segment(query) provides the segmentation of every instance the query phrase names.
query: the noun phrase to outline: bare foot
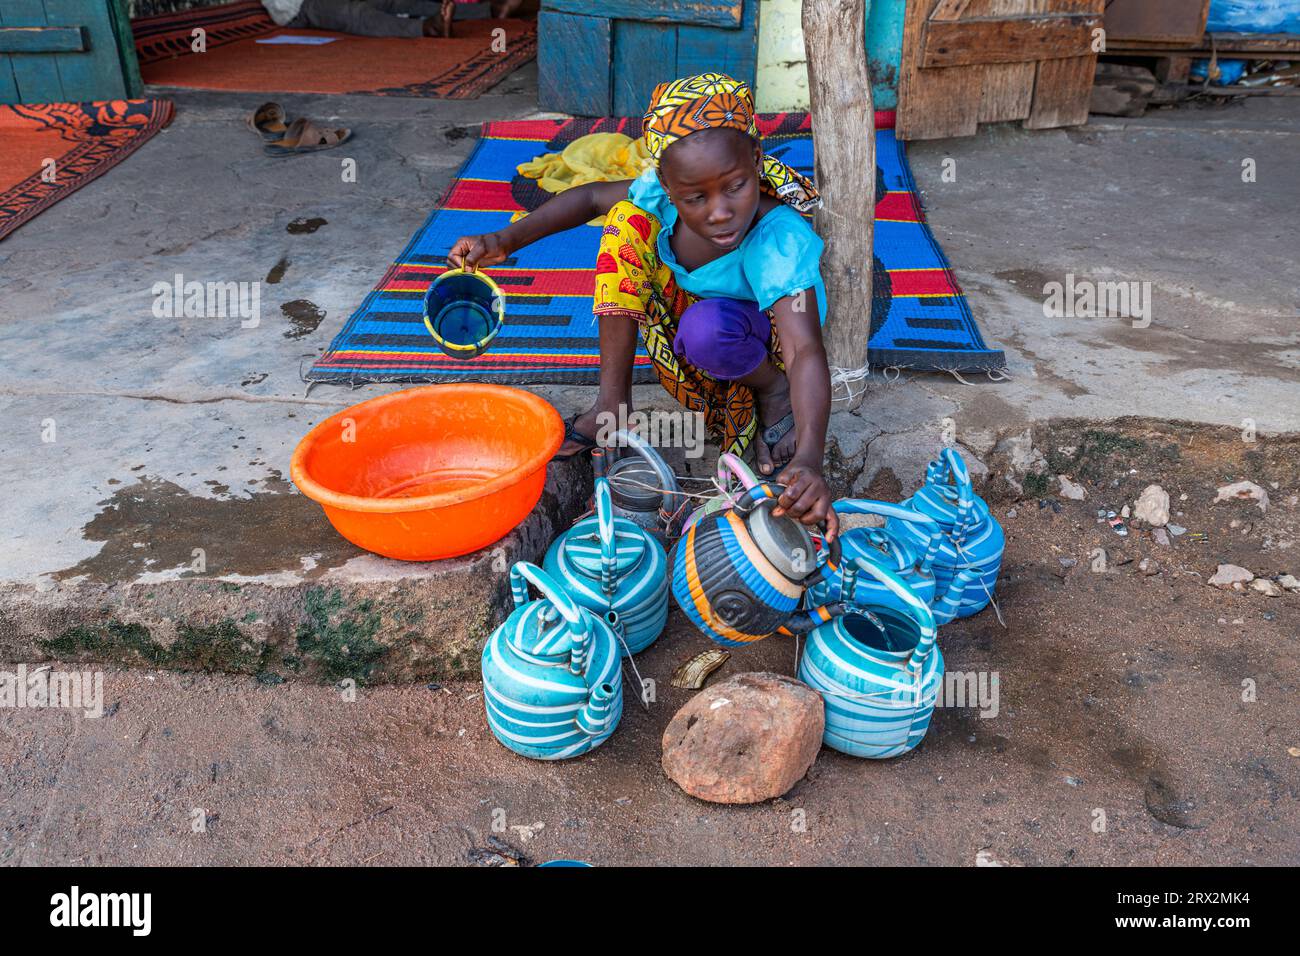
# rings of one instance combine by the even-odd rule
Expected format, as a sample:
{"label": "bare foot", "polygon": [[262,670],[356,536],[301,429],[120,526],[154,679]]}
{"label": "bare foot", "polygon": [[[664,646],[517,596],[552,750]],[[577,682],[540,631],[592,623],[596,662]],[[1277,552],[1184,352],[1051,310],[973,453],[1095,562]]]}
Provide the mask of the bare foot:
{"label": "bare foot", "polygon": [[452,37],[452,23],[454,16],[454,0],[443,0],[440,12],[439,18],[429,17],[424,19],[422,25],[422,32],[425,37]]}
{"label": "bare foot", "polygon": [[498,2],[494,2],[491,7],[494,17],[498,19],[505,19],[514,15],[522,4],[522,0],[498,0]]}
{"label": "bare foot", "polygon": [[791,427],[774,447],[769,447],[763,439],[763,430],[778,422],[792,411],[788,380],[782,375],[779,385],[771,389],[755,392],[758,422],[755,438],[757,459],[760,473],[766,477],[776,473],[790,461],[795,451],[795,428]]}

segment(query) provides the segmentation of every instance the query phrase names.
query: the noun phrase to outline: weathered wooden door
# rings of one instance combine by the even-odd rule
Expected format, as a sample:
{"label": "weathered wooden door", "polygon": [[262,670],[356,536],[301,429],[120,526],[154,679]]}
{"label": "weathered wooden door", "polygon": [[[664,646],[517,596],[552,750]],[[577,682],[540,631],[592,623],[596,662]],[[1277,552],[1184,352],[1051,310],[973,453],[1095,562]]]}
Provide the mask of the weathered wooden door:
{"label": "weathered wooden door", "polygon": [[979,123],[1021,119],[1029,129],[1082,124],[1087,121],[1089,96],[1096,62],[1097,31],[1101,28],[1105,0],[907,0],[896,133],[904,140],[973,135]]}
{"label": "weathered wooden door", "polygon": [[125,0],[0,0],[0,103],[75,102],[126,98],[140,95],[141,85]]}
{"label": "weathered wooden door", "polygon": [[723,72],[754,85],[756,73],[759,0],[543,0],[539,17],[539,105],[544,109],[589,116],[639,116],[645,109],[654,87],[660,82],[708,71]]}

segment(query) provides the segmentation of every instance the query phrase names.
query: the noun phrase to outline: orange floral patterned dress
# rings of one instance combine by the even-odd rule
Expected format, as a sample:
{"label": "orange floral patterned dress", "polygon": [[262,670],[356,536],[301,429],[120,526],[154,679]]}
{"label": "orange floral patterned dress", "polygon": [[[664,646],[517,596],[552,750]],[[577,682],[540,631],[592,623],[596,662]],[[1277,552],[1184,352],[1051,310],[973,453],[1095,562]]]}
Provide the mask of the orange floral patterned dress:
{"label": "orange floral patterned dress", "polygon": [[[659,260],[656,243],[661,224],[656,217],[626,199],[614,205],[604,222],[597,263],[593,309],[598,317],[605,314],[631,314],[637,321],[640,335],[663,387],[686,409],[703,413],[706,429],[725,451],[742,455],[757,430],[754,393],[746,386],[719,380],[680,359],[672,349],[681,313],[700,298],[680,287],[671,269]],[[774,323],[768,348],[774,365],[785,371]]]}

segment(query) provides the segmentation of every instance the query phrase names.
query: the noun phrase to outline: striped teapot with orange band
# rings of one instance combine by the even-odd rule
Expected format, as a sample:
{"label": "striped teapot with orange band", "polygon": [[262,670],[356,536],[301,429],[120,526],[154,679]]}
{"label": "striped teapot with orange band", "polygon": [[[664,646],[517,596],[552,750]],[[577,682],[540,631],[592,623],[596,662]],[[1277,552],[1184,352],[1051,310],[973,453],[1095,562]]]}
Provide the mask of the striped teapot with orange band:
{"label": "striped teapot with orange band", "polygon": [[687,616],[712,640],[726,646],[742,646],[779,632],[804,632],[830,619],[837,611],[833,606],[799,612],[800,604],[809,587],[836,574],[840,558],[839,541],[831,542],[824,562],[819,565],[812,535],[794,518],[772,516],[783,487],[762,482],[747,489],[735,506],[703,516],[693,522],[676,544],[672,586],[675,599]]}

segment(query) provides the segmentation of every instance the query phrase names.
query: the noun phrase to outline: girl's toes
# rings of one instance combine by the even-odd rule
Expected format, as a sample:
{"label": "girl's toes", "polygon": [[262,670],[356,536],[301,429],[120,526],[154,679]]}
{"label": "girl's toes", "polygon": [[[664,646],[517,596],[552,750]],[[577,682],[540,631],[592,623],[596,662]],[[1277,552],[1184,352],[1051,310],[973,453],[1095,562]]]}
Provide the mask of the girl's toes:
{"label": "girl's toes", "polygon": [[796,445],[794,429],[792,428],[777,444],[773,450],[772,457],[777,465],[784,465],[792,459],[796,450]]}
{"label": "girl's toes", "polygon": [[756,455],[760,473],[764,475],[771,475],[773,468],[773,463],[771,451],[763,440],[760,432],[754,439],[756,446]]}

